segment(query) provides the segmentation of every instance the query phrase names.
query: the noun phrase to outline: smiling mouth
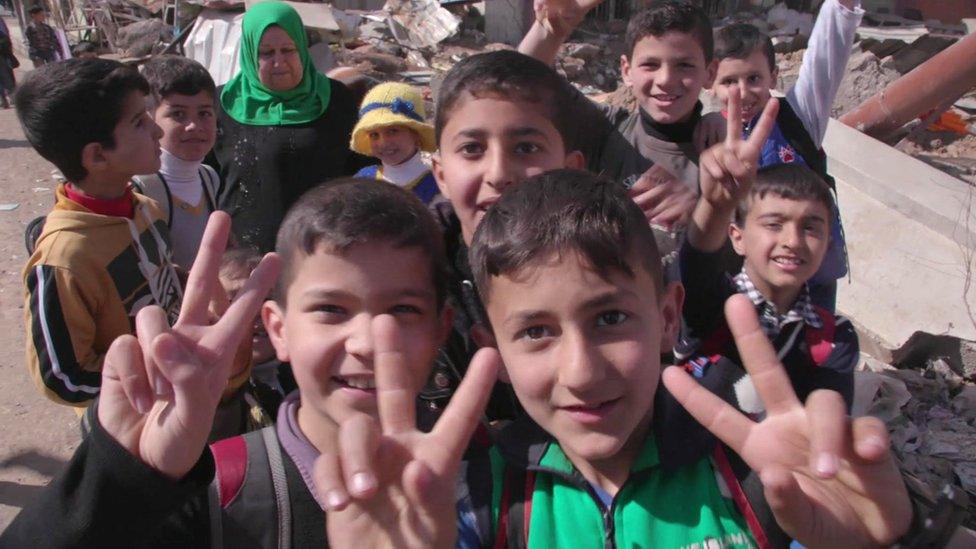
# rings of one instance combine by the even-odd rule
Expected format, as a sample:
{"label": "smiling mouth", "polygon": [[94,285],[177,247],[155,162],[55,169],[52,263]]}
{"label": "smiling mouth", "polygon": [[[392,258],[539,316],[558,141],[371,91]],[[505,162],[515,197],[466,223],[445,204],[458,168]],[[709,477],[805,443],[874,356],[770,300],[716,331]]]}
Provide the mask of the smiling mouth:
{"label": "smiling mouth", "polygon": [[680,95],[662,94],[655,94],[651,96],[655,101],[669,103],[676,101],[681,97]]}
{"label": "smiling mouth", "polygon": [[792,257],[784,257],[775,257],[772,259],[774,263],[781,266],[788,267],[797,267],[806,264],[806,261],[800,258]]}
{"label": "smiling mouth", "polygon": [[588,403],[566,406],[560,406],[558,409],[568,413],[576,420],[585,423],[590,423],[599,421],[606,417],[614,407],[622,399],[619,397],[614,399],[603,401],[596,403]]}
{"label": "smiling mouth", "polygon": [[375,392],[376,387],[375,382],[375,378],[367,377],[342,377],[334,376],[330,379],[337,384],[343,387],[356,390]]}

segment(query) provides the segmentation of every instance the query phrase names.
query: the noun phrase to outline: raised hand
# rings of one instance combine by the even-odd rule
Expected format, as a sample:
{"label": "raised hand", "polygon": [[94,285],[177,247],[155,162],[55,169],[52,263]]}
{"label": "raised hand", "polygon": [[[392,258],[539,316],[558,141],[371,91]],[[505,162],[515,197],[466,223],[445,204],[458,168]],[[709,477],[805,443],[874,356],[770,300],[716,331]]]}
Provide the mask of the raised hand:
{"label": "raised hand", "polygon": [[533,6],[537,21],[551,34],[566,36],[581,22],[589,11],[604,1],[602,0],[534,0]]}
{"label": "raised hand", "polygon": [[482,349],[475,355],[457,392],[432,431],[426,434],[417,429],[415,412],[417,387],[413,387],[407,372],[396,323],[392,317],[382,315],[374,319],[372,327],[375,348],[374,359],[379,420],[364,414],[356,416],[340,425],[338,452],[322,454],[315,466],[316,487],[329,512],[327,524],[330,547],[454,548],[457,534],[455,488],[461,458],[482,415],[496,377],[499,359],[495,349]]}
{"label": "raised hand", "polygon": [[733,86],[729,90],[728,113],[725,141],[702,152],[699,160],[701,196],[716,208],[724,208],[733,207],[748,191],[758,168],[759,158],[763,145],[771,133],[774,126],[779,107],[777,99],[772,98],[767,102],[754,130],[747,139],[742,139],[743,125],[741,117],[741,101],[737,87]]}
{"label": "raised hand", "polygon": [[841,394],[821,389],[811,394],[804,405],[798,400],[788,377],[773,348],[759,326],[753,305],[745,296],[735,295],[726,304],[726,316],[741,357],[765,405],[767,416],[762,422],[753,422],[699,384],[679,367],[669,367],[663,374],[664,385],[697,420],[742,457],[761,479],[766,498],[780,526],[806,547],[857,547],[890,545],[908,529],[912,512],[906,489],[890,453],[887,431],[882,421],[872,417],[848,418]]}
{"label": "raised hand", "polygon": [[724,141],[706,150],[699,157],[699,172],[701,196],[692,212],[687,235],[689,244],[700,251],[713,252],[721,248],[725,242],[732,213],[740,200],[747,196],[756,175],[763,145],[774,127],[779,105],[777,99],[771,98],[765,106],[756,126],[747,139],[742,139],[741,100],[737,88],[730,87],[728,106],[728,119]]}
{"label": "raised hand", "polygon": [[696,193],[660,164],[655,164],[641,175],[628,192],[635,202],[641,209],[649,223],[671,230],[685,226],[698,198]]}
{"label": "raised hand", "polygon": [[279,273],[280,261],[273,253],[265,256],[233,303],[228,306],[220,319],[214,323],[210,309],[212,297],[223,292],[218,280],[219,265],[230,229],[230,219],[225,213],[215,212],[209,219],[198,254],[190,273],[178,321],[171,329],[161,308],[155,306],[143,308],[136,317],[136,336],[121,336],[111,345],[104,362],[102,387],[98,403],[98,418],[104,429],[121,445],[149,466],[172,478],[181,478],[193,467],[204,449],[217,405],[227,381],[240,342],[252,327],[254,317]]}

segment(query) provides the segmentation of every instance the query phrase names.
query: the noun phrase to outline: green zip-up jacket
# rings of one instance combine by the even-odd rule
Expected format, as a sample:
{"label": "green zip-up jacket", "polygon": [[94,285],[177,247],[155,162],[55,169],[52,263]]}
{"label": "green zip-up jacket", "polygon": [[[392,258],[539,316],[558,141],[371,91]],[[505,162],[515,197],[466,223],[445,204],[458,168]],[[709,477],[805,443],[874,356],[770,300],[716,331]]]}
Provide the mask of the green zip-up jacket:
{"label": "green zip-up jacket", "polygon": [[[466,461],[459,501],[460,546],[552,548],[566,547],[611,548],[659,547],[664,548],[751,548],[757,545],[708,452],[688,452],[688,448],[678,450],[679,463],[665,465],[659,453],[660,434],[649,435],[633,466],[628,479],[607,506],[597,491],[573,465],[555,441],[528,418],[522,418],[503,428],[490,448],[470,449]],[[679,462],[692,454],[699,454],[694,458]],[[701,449],[702,439],[693,443]]]}

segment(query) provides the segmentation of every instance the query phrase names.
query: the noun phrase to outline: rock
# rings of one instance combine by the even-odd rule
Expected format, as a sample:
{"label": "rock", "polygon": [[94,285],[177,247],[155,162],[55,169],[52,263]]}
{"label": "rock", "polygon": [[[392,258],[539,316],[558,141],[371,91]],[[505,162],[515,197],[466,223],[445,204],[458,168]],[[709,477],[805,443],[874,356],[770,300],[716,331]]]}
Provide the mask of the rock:
{"label": "rock", "polygon": [[601,48],[596,45],[589,43],[566,43],[563,48],[567,57],[576,58],[586,61],[591,61],[601,54]]}
{"label": "rock", "polygon": [[348,63],[356,64],[364,62],[368,63],[377,71],[382,73],[391,74],[403,71],[407,69],[407,64],[405,60],[399,57],[378,52],[366,53],[361,53],[357,51],[352,51],[345,54]]}

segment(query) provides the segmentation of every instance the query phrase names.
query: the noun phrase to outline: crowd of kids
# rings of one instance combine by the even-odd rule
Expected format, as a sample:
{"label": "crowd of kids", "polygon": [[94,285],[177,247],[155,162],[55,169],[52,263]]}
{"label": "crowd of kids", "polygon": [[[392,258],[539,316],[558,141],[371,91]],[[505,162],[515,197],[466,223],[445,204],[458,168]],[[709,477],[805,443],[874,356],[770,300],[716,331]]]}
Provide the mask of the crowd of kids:
{"label": "crowd of kids", "polygon": [[[432,125],[419,91],[403,84],[379,84],[363,100],[349,148],[381,164],[316,186],[295,199],[277,230],[274,253],[263,255],[234,241],[225,198],[233,192],[206,163],[220,120],[217,88],[202,67],[179,57],[159,57],[138,71],[109,60],[68,60],[43,66],[26,78],[14,101],[29,143],[66,176],[25,270],[28,363],[35,381],[49,397],[87,411],[89,431],[64,471],[0,535],[2,546],[301,547],[731,547],[920,546],[922,518],[912,507],[879,419],[848,417],[858,343],[849,321],[833,314],[831,288],[844,261],[836,204],[820,142],[860,9],[855,0],[825,0],[798,83],[784,101],[769,98],[775,70],[766,37],[748,25],[722,29],[713,47],[711,24],[700,8],[684,0],[657,0],[630,20],[621,70],[639,105],[635,113],[603,108],[586,99],[548,66],[560,44],[597,0],[535,1],[538,19],[519,49],[474,55],[453,67],[440,86]],[[709,86],[726,104],[725,115],[702,115],[698,94]]]}

